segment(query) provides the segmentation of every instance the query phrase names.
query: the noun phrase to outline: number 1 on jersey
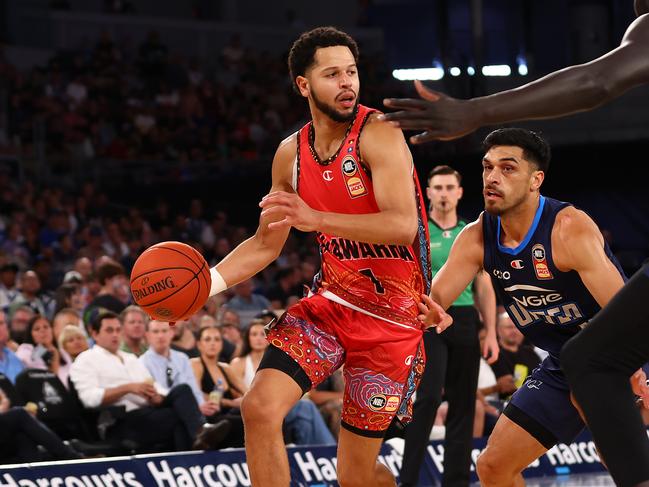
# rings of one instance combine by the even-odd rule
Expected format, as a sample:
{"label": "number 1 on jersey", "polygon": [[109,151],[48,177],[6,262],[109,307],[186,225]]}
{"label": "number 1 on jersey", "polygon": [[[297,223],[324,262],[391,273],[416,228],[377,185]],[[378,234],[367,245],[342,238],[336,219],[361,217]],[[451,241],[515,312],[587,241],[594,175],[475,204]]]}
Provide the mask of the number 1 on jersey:
{"label": "number 1 on jersey", "polygon": [[367,268],[359,270],[360,273],[366,276],[371,280],[375,287],[375,290],[377,294],[384,294],[385,291],[381,283],[376,277],[373,272],[370,268]]}

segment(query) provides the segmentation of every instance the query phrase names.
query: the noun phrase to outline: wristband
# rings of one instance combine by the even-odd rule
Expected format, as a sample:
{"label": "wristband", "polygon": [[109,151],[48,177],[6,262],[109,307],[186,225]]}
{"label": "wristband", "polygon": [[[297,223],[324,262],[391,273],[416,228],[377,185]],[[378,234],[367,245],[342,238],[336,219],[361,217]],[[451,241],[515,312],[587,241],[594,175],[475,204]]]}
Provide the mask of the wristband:
{"label": "wristband", "polygon": [[213,296],[217,294],[226,290],[228,286],[219,272],[214,267],[210,269],[211,285],[209,296]]}

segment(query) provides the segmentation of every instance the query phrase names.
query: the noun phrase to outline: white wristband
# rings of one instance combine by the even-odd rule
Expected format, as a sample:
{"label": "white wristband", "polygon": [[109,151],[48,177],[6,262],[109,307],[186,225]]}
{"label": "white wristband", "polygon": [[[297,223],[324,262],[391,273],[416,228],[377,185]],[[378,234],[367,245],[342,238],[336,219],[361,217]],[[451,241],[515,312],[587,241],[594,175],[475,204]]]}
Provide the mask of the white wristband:
{"label": "white wristband", "polygon": [[227,285],[220,273],[214,267],[210,269],[211,285],[209,296],[213,296],[227,289]]}

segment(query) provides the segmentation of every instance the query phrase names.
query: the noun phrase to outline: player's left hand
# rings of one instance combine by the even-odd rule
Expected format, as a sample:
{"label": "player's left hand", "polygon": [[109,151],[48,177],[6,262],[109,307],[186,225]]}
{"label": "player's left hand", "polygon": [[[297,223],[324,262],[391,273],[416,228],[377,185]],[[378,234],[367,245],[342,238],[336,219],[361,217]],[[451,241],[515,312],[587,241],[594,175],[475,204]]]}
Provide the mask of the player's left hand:
{"label": "player's left hand", "polygon": [[282,191],[276,191],[265,196],[258,205],[263,209],[261,215],[272,219],[279,219],[267,225],[269,229],[275,229],[292,226],[299,230],[306,232],[316,231],[320,225],[320,212],[312,209],[296,194]]}
{"label": "player's left hand", "polygon": [[630,380],[633,392],[639,397],[642,403],[644,408],[649,409],[649,386],[647,383],[647,378],[646,374],[642,368],[633,374]]}
{"label": "player's left hand", "polygon": [[442,333],[447,328],[453,323],[452,317],[446,313],[446,311],[428,295],[423,294],[421,295],[422,301],[418,304],[421,314],[417,317],[423,324],[425,328],[435,327],[438,334]]}
{"label": "player's left hand", "polygon": [[483,356],[488,364],[493,364],[498,360],[499,354],[499,346],[496,334],[495,332],[490,332],[488,331],[484,340],[483,348],[482,352]]}
{"label": "player's left hand", "polygon": [[384,100],[384,105],[388,108],[401,111],[386,113],[379,116],[379,120],[390,122],[404,130],[424,130],[424,132],[411,137],[410,141],[414,144],[419,144],[437,140],[451,140],[470,133],[480,126],[479,114],[469,101],[456,99],[439,92],[428,89],[421,81],[415,81],[415,88],[421,99],[398,99],[390,98]]}

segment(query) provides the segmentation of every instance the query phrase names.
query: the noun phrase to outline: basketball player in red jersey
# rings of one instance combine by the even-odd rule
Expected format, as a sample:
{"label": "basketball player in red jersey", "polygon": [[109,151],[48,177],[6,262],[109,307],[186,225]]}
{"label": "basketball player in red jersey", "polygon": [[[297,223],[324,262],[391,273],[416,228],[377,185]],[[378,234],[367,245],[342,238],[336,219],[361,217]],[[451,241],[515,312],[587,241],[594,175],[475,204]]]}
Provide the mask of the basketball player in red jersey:
{"label": "basketball player in red jersey", "polygon": [[[261,271],[279,255],[291,227],[307,232],[316,231],[323,263],[309,296],[290,308],[267,332],[270,344],[241,407],[245,425],[247,459],[254,487],[290,485],[289,465],[282,437],[282,419],[302,395],[344,365],[345,385],[337,471],[340,486],[395,486],[393,475],[376,460],[383,436],[395,414],[407,422],[411,410],[410,399],[424,366],[421,323],[417,320],[419,299],[430,289],[430,268],[425,208],[409,150],[400,130],[376,120],[376,111],[358,104],[359,80],[357,71],[358,47],[348,35],[329,26],[303,33],[289,52],[289,69],[297,92],[308,100],[312,121],[280,144],[273,162],[271,192],[259,203],[262,209],[258,231],[212,269],[212,295]],[[450,318],[439,308],[438,325],[449,325]]]}

